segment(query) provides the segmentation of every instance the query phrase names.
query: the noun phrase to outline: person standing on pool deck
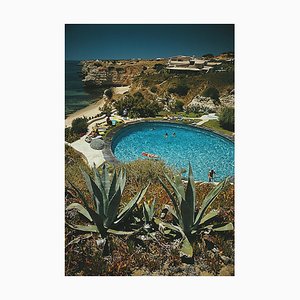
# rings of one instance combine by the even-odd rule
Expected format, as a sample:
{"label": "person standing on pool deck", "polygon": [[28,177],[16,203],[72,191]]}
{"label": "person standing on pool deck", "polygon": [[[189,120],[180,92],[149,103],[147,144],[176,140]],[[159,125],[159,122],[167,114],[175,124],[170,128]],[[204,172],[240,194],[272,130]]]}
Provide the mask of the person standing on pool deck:
{"label": "person standing on pool deck", "polygon": [[215,174],[216,176],[216,172],[212,169],[211,169],[208,174],[208,180],[209,182],[213,182],[214,176]]}

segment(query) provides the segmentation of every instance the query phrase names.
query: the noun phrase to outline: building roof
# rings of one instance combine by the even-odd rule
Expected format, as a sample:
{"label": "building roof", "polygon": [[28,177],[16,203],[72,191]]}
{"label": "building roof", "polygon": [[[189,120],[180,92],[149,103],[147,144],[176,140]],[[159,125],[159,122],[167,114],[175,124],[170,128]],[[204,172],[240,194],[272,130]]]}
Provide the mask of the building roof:
{"label": "building roof", "polygon": [[195,64],[203,64],[207,61],[204,60],[194,59],[195,60],[191,60],[195,62]]}
{"label": "building roof", "polygon": [[209,66],[213,66],[220,65],[223,63],[219,62],[207,62],[208,67]]}
{"label": "building roof", "polygon": [[198,68],[188,67],[167,67],[166,69],[171,70],[175,70],[190,71],[200,71],[202,70]]}

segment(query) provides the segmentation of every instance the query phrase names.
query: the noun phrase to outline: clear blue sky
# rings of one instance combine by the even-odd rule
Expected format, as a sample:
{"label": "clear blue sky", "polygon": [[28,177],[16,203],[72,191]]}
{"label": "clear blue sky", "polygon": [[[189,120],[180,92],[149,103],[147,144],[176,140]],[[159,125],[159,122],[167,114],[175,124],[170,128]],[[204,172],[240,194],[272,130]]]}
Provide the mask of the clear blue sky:
{"label": "clear blue sky", "polygon": [[210,53],[216,55],[226,51],[234,51],[234,24],[148,24],[65,24],[65,56],[66,60],[96,59],[118,59],[168,57],[176,55],[200,55]]}

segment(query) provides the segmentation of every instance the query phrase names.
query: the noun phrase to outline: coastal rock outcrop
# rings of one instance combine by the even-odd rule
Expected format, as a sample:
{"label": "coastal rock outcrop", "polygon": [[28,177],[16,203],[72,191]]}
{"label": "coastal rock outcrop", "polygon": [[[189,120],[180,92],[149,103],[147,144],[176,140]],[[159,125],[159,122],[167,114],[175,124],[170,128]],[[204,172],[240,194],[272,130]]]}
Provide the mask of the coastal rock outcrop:
{"label": "coastal rock outcrop", "polygon": [[211,98],[198,95],[192,99],[192,100],[187,106],[188,109],[200,111],[216,112],[220,107],[221,106],[228,106],[233,107],[234,105],[234,94],[229,94],[231,95],[221,96],[219,99],[219,101],[215,101]]}
{"label": "coastal rock outcrop", "polygon": [[198,95],[197,96],[193,98],[193,100],[189,103],[187,107],[190,108],[196,107],[199,111],[208,111],[215,112],[217,109],[217,107],[213,100],[209,97],[206,97]]}
{"label": "coastal rock outcrop", "polygon": [[138,63],[134,64],[130,61],[109,61],[92,60],[88,61],[81,61],[82,69],[82,80],[85,86],[88,87],[114,86],[130,85],[134,77],[140,74],[143,70],[143,65]]}

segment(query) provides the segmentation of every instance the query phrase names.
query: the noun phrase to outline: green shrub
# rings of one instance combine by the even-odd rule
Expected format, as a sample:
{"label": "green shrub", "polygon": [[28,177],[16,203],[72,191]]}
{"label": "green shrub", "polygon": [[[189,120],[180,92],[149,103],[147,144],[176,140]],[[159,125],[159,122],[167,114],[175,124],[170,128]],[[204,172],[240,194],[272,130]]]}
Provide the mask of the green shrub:
{"label": "green shrub", "polygon": [[182,112],[183,110],[184,102],[180,100],[176,100],[172,108],[172,111],[175,112]]}
{"label": "green shrub", "polygon": [[113,93],[112,88],[108,88],[110,89],[105,90],[105,94],[107,97],[107,98],[111,99],[113,95]]}
{"label": "green shrub", "polygon": [[164,65],[162,64],[155,64],[153,68],[154,69],[158,72],[162,70],[163,68],[164,70]]}
{"label": "green shrub", "polygon": [[69,142],[67,143],[72,143],[80,138],[80,135],[79,134],[75,134],[72,130],[71,127],[67,127],[66,129],[65,127],[65,141]]}
{"label": "green shrub", "polygon": [[83,134],[87,132],[88,125],[87,122],[87,118],[83,117],[85,118],[77,118],[72,121],[72,131],[76,134]]}
{"label": "green shrub", "polygon": [[156,93],[158,89],[156,88],[158,87],[155,86],[151,87],[150,91],[153,93]]}
{"label": "green shrub", "polygon": [[139,101],[136,106],[135,105],[129,113],[132,117],[154,117],[158,114],[161,109],[161,105],[157,102],[159,101],[151,101],[147,99],[142,99],[144,100]]}
{"label": "green shrub", "polygon": [[169,94],[170,93],[174,93],[180,96],[184,96],[187,95],[188,91],[189,91],[189,87],[187,85],[183,84],[180,84],[175,87],[172,87],[168,89]]}
{"label": "green shrub", "polygon": [[219,121],[222,128],[232,131],[234,131],[234,108],[232,107],[224,107],[221,111],[219,118]]}
{"label": "green shrub", "polygon": [[125,108],[126,108],[128,112],[132,110],[132,108],[136,106],[138,101],[137,100],[137,99],[130,95],[128,95],[123,98],[115,102],[114,107],[118,110],[118,114],[121,115],[122,115]]}
{"label": "green shrub", "polygon": [[126,108],[130,117],[155,117],[161,109],[161,104],[157,101],[151,101],[147,99],[144,99],[143,95],[139,92],[138,92],[131,96],[127,96],[124,98],[119,100],[115,102],[115,107],[118,111],[118,113],[122,115],[125,108]]}
{"label": "green shrub", "polygon": [[215,100],[218,100],[219,98],[219,92],[216,88],[212,87],[209,87],[207,88],[203,91],[202,96],[207,97],[209,97]]}

